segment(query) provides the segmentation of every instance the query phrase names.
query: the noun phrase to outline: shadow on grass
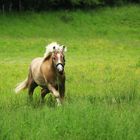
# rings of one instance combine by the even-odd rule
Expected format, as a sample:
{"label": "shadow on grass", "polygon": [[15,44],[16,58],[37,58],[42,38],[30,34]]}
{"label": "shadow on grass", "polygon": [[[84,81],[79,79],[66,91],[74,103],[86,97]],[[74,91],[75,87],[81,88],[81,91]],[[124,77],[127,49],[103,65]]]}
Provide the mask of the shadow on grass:
{"label": "shadow on grass", "polygon": [[56,107],[56,103],[55,98],[50,95],[46,95],[48,96],[42,101],[40,100],[42,99],[37,96],[33,97],[35,98],[29,99],[27,96],[27,105],[33,108],[41,108],[47,105],[49,108],[53,108]]}

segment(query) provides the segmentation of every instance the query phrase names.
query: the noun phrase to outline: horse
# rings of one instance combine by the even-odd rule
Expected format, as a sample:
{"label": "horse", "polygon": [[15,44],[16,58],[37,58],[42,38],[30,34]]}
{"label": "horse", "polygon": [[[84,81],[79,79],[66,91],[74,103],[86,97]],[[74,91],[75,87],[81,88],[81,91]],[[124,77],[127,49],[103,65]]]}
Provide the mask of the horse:
{"label": "horse", "polygon": [[29,67],[29,70],[28,77],[16,87],[15,92],[18,93],[22,90],[27,88],[28,90],[28,94],[31,100],[33,98],[33,94],[34,90],[37,86],[40,86],[41,88],[41,101],[43,101],[46,94],[51,93],[53,94],[56,99],[58,105],[61,105],[65,95],[65,78],[66,78],[64,69],[65,65],[65,57],[64,53],[66,49],[65,46],[57,44],[58,43],[50,43],[46,48],[46,52],[44,55],[44,57],[40,57],[33,59]]}

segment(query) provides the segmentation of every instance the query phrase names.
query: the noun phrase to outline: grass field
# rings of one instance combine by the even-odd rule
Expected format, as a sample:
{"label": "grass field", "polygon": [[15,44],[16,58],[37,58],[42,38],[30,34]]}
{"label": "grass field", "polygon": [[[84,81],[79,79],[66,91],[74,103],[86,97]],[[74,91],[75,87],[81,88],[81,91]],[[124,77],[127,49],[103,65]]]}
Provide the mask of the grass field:
{"label": "grass field", "polygon": [[[32,13],[28,12],[20,14],[18,13],[0,15],[0,140],[53,140],[57,139],[62,140],[138,140],[140,136],[140,52],[140,9],[139,5],[132,5],[118,8],[108,8],[85,11],[75,10],[77,11],[60,11],[40,13]],[[40,87],[35,91],[33,104],[30,104],[27,100],[28,96],[26,90],[17,95],[14,94],[14,89],[17,83],[20,82],[26,78],[28,71],[28,67],[32,59],[39,56],[43,56],[45,50],[45,46],[53,41],[57,41],[67,46],[68,50],[66,56],[66,74],[67,78],[66,83],[66,99],[64,105],[61,107],[56,107],[54,99],[50,96],[45,97],[45,105],[40,105],[39,101],[40,97]]]}

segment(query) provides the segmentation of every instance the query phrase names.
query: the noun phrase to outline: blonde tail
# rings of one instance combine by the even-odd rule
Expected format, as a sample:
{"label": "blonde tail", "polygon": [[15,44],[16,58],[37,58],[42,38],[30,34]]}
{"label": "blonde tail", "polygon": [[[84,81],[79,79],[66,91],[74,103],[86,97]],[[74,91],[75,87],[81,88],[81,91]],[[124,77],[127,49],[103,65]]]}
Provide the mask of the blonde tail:
{"label": "blonde tail", "polygon": [[18,93],[22,90],[28,87],[28,79],[26,78],[23,82],[19,83],[17,87],[15,89],[15,93]]}

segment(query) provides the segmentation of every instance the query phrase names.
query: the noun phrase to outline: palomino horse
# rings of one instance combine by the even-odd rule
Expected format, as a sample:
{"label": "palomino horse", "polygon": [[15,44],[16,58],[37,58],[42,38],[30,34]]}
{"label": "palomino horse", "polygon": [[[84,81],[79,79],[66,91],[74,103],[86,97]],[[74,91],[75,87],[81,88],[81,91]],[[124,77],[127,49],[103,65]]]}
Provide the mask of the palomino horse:
{"label": "palomino horse", "polygon": [[65,47],[63,46],[61,46],[55,43],[50,43],[46,49],[46,54],[41,58],[35,58],[31,63],[29,70],[28,78],[24,81],[22,82],[16,87],[15,92],[17,93],[23,89],[29,88],[28,89],[28,94],[31,99],[35,88],[38,86],[42,87],[41,92],[41,100],[43,100],[46,94],[50,92],[54,95],[57,101],[58,105],[61,105],[61,103],[64,97],[65,91],[65,71],[64,73],[65,59],[64,55]]}

